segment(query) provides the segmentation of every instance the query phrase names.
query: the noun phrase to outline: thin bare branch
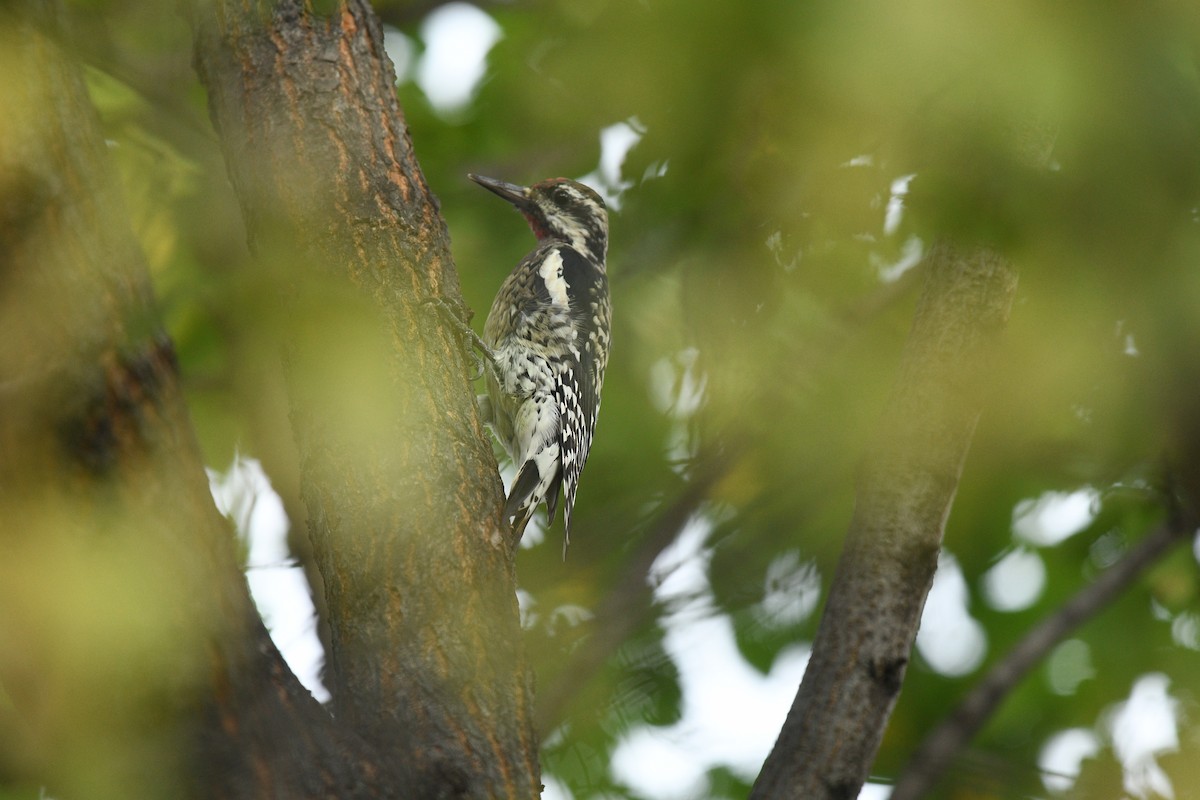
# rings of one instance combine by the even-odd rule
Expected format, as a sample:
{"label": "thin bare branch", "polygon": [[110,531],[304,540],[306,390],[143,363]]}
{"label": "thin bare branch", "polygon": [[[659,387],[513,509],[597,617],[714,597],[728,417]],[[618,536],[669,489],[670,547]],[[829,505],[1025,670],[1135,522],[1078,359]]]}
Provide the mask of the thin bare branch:
{"label": "thin bare branch", "polygon": [[1140,540],[1120,560],[1034,628],[970,691],[954,711],[922,741],[892,791],[891,800],[915,800],[926,795],[953,760],[988,720],[996,709],[1031,669],[1057,645],[1121,594],[1150,566],[1193,532],[1191,524],[1164,523]]}

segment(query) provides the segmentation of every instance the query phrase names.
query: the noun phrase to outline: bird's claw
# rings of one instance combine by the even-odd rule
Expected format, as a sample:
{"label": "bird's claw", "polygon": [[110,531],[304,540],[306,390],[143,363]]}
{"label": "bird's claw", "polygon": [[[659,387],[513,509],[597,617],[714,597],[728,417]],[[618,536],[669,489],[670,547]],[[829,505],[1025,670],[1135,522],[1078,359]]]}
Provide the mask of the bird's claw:
{"label": "bird's claw", "polygon": [[495,371],[495,362],[490,349],[463,317],[469,318],[470,312],[468,308],[465,313],[454,307],[442,297],[430,297],[422,301],[424,305],[431,305],[439,311],[464,340],[468,341],[473,346],[467,349],[474,366],[474,371],[470,378],[471,382],[483,377],[489,363]]}

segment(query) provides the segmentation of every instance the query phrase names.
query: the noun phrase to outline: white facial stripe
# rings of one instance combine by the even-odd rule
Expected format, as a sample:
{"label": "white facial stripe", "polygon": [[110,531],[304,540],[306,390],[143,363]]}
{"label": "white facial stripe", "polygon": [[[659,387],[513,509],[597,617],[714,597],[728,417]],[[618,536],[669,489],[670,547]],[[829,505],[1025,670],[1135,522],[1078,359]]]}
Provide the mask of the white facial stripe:
{"label": "white facial stripe", "polygon": [[548,227],[555,235],[567,239],[573,246],[577,246],[577,234],[574,229],[578,227],[555,206],[549,201],[542,200],[540,206]]}
{"label": "white facial stripe", "polygon": [[563,263],[561,254],[553,249],[543,260],[539,270],[539,274],[543,281],[553,303],[565,308],[569,306],[569,301],[567,291],[568,286],[563,277]]}
{"label": "white facial stripe", "polygon": [[587,229],[573,219],[564,219],[559,221],[564,229],[563,232],[568,240],[575,249],[587,253]]}
{"label": "white facial stripe", "polygon": [[[597,232],[603,235],[607,234],[607,222],[603,211],[597,208],[593,211],[589,210],[586,221],[563,213],[553,201],[543,197],[538,203],[551,230],[581,252],[590,253],[589,241]],[[573,205],[577,211],[584,206],[594,206],[594,202],[587,198],[574,187],[566,186],[559,189],[570,194],[574,201]]]}

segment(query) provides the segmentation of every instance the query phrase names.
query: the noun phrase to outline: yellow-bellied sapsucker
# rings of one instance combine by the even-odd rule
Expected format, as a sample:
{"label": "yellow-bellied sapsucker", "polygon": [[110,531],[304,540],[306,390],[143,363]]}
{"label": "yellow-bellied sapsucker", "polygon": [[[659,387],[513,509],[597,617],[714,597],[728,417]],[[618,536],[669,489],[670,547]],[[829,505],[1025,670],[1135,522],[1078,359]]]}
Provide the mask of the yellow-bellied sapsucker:
{"label": "yellow-bellied sapsucker", "polygon": [[589,453],[596,422],[610,342],[611,308],[605,264],[608,228],[606,206],[597,192],[582,184],[558,177],[525,187],[471,174],[469,178],[513,204],[524,215],[538,240],[537,248],[524,257],[503,283],[488,313],[483,338],[493,362],[487,376],[487,395],[480,398],[480,411],[518,468],[503,511],[519,537],[540,502],[547,504],[548,524],[553,522],[561,489],[565,495],[564,510],[565,550],[579,478]]}

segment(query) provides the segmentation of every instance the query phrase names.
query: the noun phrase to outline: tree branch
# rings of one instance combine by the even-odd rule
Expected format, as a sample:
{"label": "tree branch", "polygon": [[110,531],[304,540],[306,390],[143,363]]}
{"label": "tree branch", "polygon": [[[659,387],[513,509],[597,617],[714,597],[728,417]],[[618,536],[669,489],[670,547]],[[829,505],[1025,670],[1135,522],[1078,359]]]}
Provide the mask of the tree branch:
{"label": "tree branch", "polygon": [[902,683],[922,607],[931,584],[945,524],[980,410],[990,349],[1004,327],[1016,286],[1015,277],[1001,256],[981,248],[965,253],[945,243],[935,246],[927,257],[928,273],[891,396],[885,408],[882,428],[859,470],[855,510],[806,673],[782,731],[755,784],[751,798],[843,799],[856,797],[866,777]]}
{"label": "tree branch", "polygon": [[1073,631],[1091,618],[1128,588],[1143,571],[1193,532],[1195,527],[1175,521],[1161,525],[1144,537],[1116,563],[1034,628],[976,684],[947,718],[925,737],[894,786],[890,800],[917,800],[927,794],[955,757],[984,725],[998,706],[1036,664]]}

